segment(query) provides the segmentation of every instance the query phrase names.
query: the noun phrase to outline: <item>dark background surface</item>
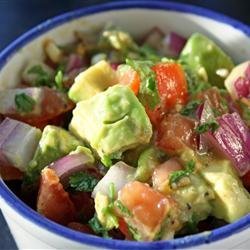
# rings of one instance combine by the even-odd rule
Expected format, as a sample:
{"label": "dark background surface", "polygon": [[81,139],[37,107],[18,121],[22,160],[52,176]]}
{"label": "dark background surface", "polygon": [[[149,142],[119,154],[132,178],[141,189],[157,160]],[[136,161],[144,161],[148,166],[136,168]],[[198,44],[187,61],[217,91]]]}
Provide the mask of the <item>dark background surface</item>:
{"label": "dark background surface", "polygon": [[[89,6],[100,3],[110,2],[110,0],[38,0],[0,0],[0,50],[1,50],[17,37],[29,29],[43,21],[56,15],[85,6]],[[181,0],[176,1],[177,2],[192,4],[204,7],[217,11],[239,20],[250,26],[250,0],[189,0],[185,1]],[[17,249],[9,230],[0,212],[0,249]]]}

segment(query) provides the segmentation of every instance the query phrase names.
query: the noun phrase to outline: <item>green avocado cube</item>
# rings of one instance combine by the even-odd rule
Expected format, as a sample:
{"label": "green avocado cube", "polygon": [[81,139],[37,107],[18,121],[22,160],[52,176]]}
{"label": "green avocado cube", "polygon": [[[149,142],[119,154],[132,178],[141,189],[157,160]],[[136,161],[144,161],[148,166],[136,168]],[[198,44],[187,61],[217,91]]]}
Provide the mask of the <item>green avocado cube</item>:
{"label": "green avocado cube", "polygon": [[67,131],[59,127],[53,126],[48,124],[44,129],[33,159],[30,162],[26,170],[26,174],[25,179],[26,184],[31,184],[37,181],[39,177],[41,170],[49,164],[58,159],[68,154],[79,146],[83,145],[83,143],[72,135]]}
{"label": "green avocado cube", "polygon": [[74,83],[71,87],[68,93],[69,98],[76,103],[82,100],[86,100],[86,99],[90,98],[100,92],[104,91],[110,86],[114,85],[117,81],[116,73],[115,72],[107,61],[103,60],[102,60],[97,63],[79,74],[75,79]]}
{"label": "green avocado cube", "polygon": [[180,55],[180,59],[192,67],[202,81],[208,82],[216,86],[220,87],[224,87],[224,81],[227,76],[233,68],[234,64],[231,58],[219,47],[211,40],[205,36],[198,33],[194,33],[188,40]]}
{"label": "green avocado cube", "polygon": [[73,112],[73,117],[69,127],[71,132],[78,137],[87,141],[102,159],[107,156],[118,155],[128,149],[134,148],[139,145],[148,143],[152,135],[152,127],[144,108],[132,91],[126,86],[116,85],[109,88],[104,92],[98,94],[87,100],[79,102]]}
{"label": "green avocado cube", "polygon": [[214,191],[215,195],[215,199],[212,203],[213,206],[212,213],[215,217],[222,219],[230,223],[236,220],[249,213],[250,213],[250,196],[246,189],[244,188],[231,163],[227,160],[217,160],[210,162],[208,167],[202,169],[201,174],[204,178],[211,186]]}

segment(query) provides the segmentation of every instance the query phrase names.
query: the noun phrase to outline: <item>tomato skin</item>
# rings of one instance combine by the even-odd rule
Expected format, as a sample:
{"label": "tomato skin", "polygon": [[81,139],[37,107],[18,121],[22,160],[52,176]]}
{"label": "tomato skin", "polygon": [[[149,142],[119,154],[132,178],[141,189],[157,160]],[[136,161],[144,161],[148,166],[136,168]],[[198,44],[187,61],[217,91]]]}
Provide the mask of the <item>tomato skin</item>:
{"label": "tomato skin", "polygon": [[126,72],[121,71],[117,71],[118,76],[118,80],[119,84],[126,85],[130,87],[131,89],[135,94],[136,95],[138,94],[140,86],[140,77],[139,75],[134,69],[130,68],[125,71]]}
{"label": "tomato skin", "polygon": [[69,194],[65,191],[56,174],[55,171],[49,168],[45,168],[41,174],[41,180],[40,185],[37,202],[37,211],[46,217],[58,223],[65,225],[74,220],[75,214],[75,209],[74,205],[70,199]]}
{"label": "tomato skin", "polygon": [[192,149],[197,149],[197,137],[195,131],[194,131],[196,124],[195,120],[178,114],[167,114],[161,122],[156,129],[157,133],[156,138],[156,145],[168,154],[170,155],[174,155],[178,152],[186,147],[190,147]]}
{"label": "tomato skin", "polygon": [[187,84],[184,71],[180,65],[176,63],[159,63],[152,67],[152,69],[156,74],[156,78],[157,86],[159,94],[161,101],[161,105],[164,111],[170,110],[170,109],[174,108],[177,104],[181,104],[181,105],[186,103],[188,98],[188,93]]}

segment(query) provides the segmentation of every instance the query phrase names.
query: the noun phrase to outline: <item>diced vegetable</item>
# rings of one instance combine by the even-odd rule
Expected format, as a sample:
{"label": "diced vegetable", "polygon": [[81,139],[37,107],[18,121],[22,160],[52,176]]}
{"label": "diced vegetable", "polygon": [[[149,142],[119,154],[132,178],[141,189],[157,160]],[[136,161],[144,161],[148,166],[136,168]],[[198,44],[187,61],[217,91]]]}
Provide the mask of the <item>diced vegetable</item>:
{"label": "diced vegetable", "polygon": [[245,190],[232,165],[228,160],[215,160],[210,161],[208,166],[204,168],[200,171],[206,182],[210,184],[215,194],[215,198],[212,204],[213,206],[212,214],[217,218],[223,219],[230,223],[235,221],[242,217],[250,212],[250,197],[249,193]]}
{"label": "diced vegetable", "polygon": [[32,127],[27,124],[7,118],[0,124],[0,163],[1,167],[8,166],[13,166],[17,168],[22,171],[25,171],[29,162],[32,158],[34,154],[41,136],[41,131],[34,127]]}
{"label": "diced vegetable", "polygon": [[60,63],[61,59],[62,61],[63,55],[63,54],[61,50],[55,43],[53,40],[52,40],[49,39],[44,42],[44,49],[46,54],[50,60],[54,63]]}
{"label": "diced vegetable", "polygon": [[138,73],[132,68],[128,65],[119,65],[117,71],[118,79],[118,83],[120,84],[129,86],[133,91],[135,94],[136,95],[138,94],[140,86],[140,78]]}
{"label": "diced vegetable", "polygon": [[59,178],[60,178],[60,182],[66,187],[68,186],[68,182],[71,175],[78,172],[87,170],[90,168],[95,168],[91,165],[94,163],[93,158],[93,156],[89,157],[90,153],[91,156],[91,152],[88,148],[84,148],[90,152],[87,154],[81,152],[79,153],[74,154],[70,154],[56,161],[49,165],[49,167],[53,169],[56,173]]}
{"label": "diced vegetable", "polygon": [[170,32],[163,38],[162,43],[162,53],[164,53],[164,55],[176,57],[179,55],[185,44],[187,40],[185,38],[178,34],[174,32]]}
{"label": "diced vegetable", "polygon": [[148,60],[134,60],[126,58],[126,64],[133,68],[139,75],[141,83],[140,82],[139,95],[138,97],[145,107],[149,107],[150,109],[154,109],[159,103],[159,96],[157,88],[156,80],[154,71],[152,70],[153,62]]}
{"label": "diced vegetable", "polygon": [[242,63],[234,68],[228,76],[225,81],[225,86],[233,99],[235,100],[240,98],[243,97],[249,98],[250,96],[250,61],[245,61],[247,62]]}
{"label": "diced vegetable", "polygon": [[166,194],[170,192],[170,190],[169,179],[172,173],[176,171],[182,170],[182,166],[181,165],[176,159],[172,158],[157,166],[154,171],[152,175],[152,179],[153,187],[157,190]]}
{"label": "diced vegetable", "polygon": [[97,95],[87,100],[79,102],[73,113],[73,119],[72,119],[69,127],[70,131],[78,137],[87,140],[90,144],[92,148],[94,148],[102,159],[107,158],[114,159],[112,158],[118,159],[125,150],[134,148],[140,145],[147,144],[150,140],[152,133],[152,128],[149,120],[143,107],[134,94],[128,87],[119,85],[114,85],[104,92]]}
{"label": "diced vegetable", "polygon": [[94,198],[98,191],[99,192],[104,193],[102,194],[108,195],[110,182],[114,184],[115,191],[115,195],[117,195],[117,193],[123,186],[134,178],[135,168],[131,167],[126,164],[122,162],[117,162],[115,165],[111,166],[107,173],[105,175],[98,183],[94,189],[92,195]]}
{"label": "diced vegetable", "polygon": [[200,80],[207,81],[213,85],[220,87],[224,87],[224,81],[227,75],[218,74],[218,70],[226,70],[229,72],[233,69],[234,65],[231,58],[219,47],[211,40],[205,36],[198,33],[194,33],[188,40],[180,55],[180,58],[194,69],[199,76]]}
{"label": "diced vegetable", "polygon": [[26,170],[26,174],[24,182],[26,184],[33,184],[38,180],[41,170],[49,164],[58,159],[66,155],[77,148],[77,146],[81,146],[82,142],[78,140],[67,131],[61,128],[49,125],[44,128],[41,139],[36,150],[35,154],[33,158],[30,162]]}
{"label": "diced vegetable", "polygon": [[161,30],[157,27],[153,27],[155,28],[150,29],[146,35],[143,39],[143,44],[149,45],[151,47],[157,50],[159,50],[161,48],[161,44],[163,39],[165,35],[162,30]]}
{"label": "diced vegetable", "polygon": [[[133,236],[137,240],[141,240],[148,241],[154,239],[157,234],[158,233],[165,218],[168,215],[172,205],[173,200],[171,200],[171,197],[165,197],[160,193],[152,189],[149,185],[134,181],[127,184],[120,190],[118,198],[122,203],[131,212],[132,216],[125,217],[125,221],[127,222],[129,230]],[[168,231],[173,230],[169,226]]]}
{"label": "diced vegetable", "polygon": [[41,181],[40,186],[37,203],[37,211],[46,217],[58,223],[63,224],[67,224],[74,220],[75,212],[75,208],[72,202],[69,197],[69,195],[63,188],[62,184],[60,184],[59,179],[53,169],[45,168],[42,172],[41,177]]}
{"label": "diced vegetable", "polygon": [[102,60],[81,73],[75,78],[75,81],[68,93],[69,96],[74,102],[78,102],[82,100],[85,100],[92,97],[98,93],[102,92],[108,88],[109,87],[117,83],[117,78],[115,72],[111,67],[109,63],[103,60]]}
{"label": "diced vegetable", "polygon": [[179,153],[187,147],[189,147],[192,149],[197,149],[197,141],[196,134],[194,131],[196,124],[195,120],[178,114],[170,114],[164,117],[164,118],[157,128],[157,135],[156,142],[159,147],[166,153],[171,155],[175,155]]}
{"label": "diced vegetable", "polygon": [[177,105],[181,105],[186,103],[187,101],[187,83],[186,81],[184,72],[179,64],[175,63],[160,63],[153,66],[153,69],[156,74],[157,87],[158,87],[159,94],[161,101],[161,105],[163,108],[163,110],[169,110]]}
{"label": "diced vegetable", "polygon": [[53,82],[54,70],[51,68],[46,64],[39,61],[33,60],[28,63],[23,72],[22,77],[24,81],[32,86],[52,86]]}
{"label": "diced vegetable", "polygon": [[38,126],[47,122],[72,109],[73,107],[73,103],[67,99],[66,95],[50,88],[46,87],[38,88],[37,86],[32,88],[25,88],[11,89],[5,90],[0,92],[0,113],[4,115],[24,122],[34,126]]}
{"label": "diced vegetable", "polygon": [[3,180],[7,181],[14,180],[22,180],[23,178],[23,172],[22,172],[18,169],[12,166],[1,165],[0,168],[0,176]]}
{"label": "diced vegetable", "polygon": [[68,73],[72,71],[72,70],[84,68],[82,67],[84,66],[82,57],[76,54],[70,54],[66,67],[66,73]]}
{"label": "diced vegetable", "polygon": [[235,168],[240,176],[242,176],[247,173],[250,169],[250,156],[249,152],[250,148],[250,135],[249,130],[242,120],[238,113],[234,113],[230,114],[226,114],[218,118],[217,120],[219,127],[215,132],[206,134],[206,140],[216,149],[221,152],[229,159],[234,163]]}
{"label": "diced vegetable", "polygon": [[150,147],[148,148],[142,152],[138,160],[138,163],[135,174],[135,179],[141,182],[147,182],[150,178],[151,177],[155,167],[159,164],[164,155],[165,154],[158,149],[154,147]]}

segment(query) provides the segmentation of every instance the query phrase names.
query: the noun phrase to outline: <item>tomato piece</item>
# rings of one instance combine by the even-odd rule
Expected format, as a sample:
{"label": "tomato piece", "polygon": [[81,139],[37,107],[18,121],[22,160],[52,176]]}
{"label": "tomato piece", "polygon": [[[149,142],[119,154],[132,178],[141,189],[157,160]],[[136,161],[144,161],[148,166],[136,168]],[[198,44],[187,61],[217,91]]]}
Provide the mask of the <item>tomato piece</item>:
{"label": "tomato piece", "polygon": [[156,142],[157,146],[167,153],[167,154],[174,155],[179,152],[186,147],[189,147],[194,150],[197,149],[197,137],[195,131],[194,131],[196,124],[195,120],[178,114],[170,114],[164,117],[164,118],[157,128]]}
{"label": "tomato piece", "polygon": [[158,192],[154,190],[148,185],[137,181],[133,181],[125,185],[119,192],[119,199],[131,212],[134,218],[149,229],[154,230],[157,226],[161,224],[165,217],[168,210],[168,199]]}
{"label": "tomato piece", "polygon": [[152,178],[153,187],[160,191],[167,189],[164,187],[166,183],[167,185],[169,184],[165,182],[167,181],[168,182],[169,177],[172,172],[177,171],[182,169],[182,167],[178,161],[175,159],[173,158],[161,164],[156,167],[153,173]]}
{"label": "tomato piece", "polygon": [[129,232],[128,226],[127,224],[123,218],[119,218],[119,229],[123,234],[126,238],[126,240],[132,240],[131,236]]}
{"label": "tomato piece", "polygon": [[51,121],[55,120],[62,115],[66,113],[74,108],[74,103],[68,99],[66,95],[55,90],[47,87],[43,87],[42,89],[41,96],[41,100],[35,104],[35,109],[39,111],[40,112],[33,112],[29,113],[21,114],[16,110],[12,110],[11,113],[7,111],[4,115],[5,116],[22,121],[31,125],[43,128],[46,125]]}
{"label": "tomato piece", "polygon": [[152,124],[156,127],[157,127],[163,118],[164,114],[160,106],[156,107],[156,108],[152,110],[152,109],[146,107],[145,109],[148,116]]}
{"label": "tomato piece", "polygon": [[74,205],[70,199],[69,195],[64,189],[62,185],[59,181],[59,179],[54,170],[49,168],[45,168],[42,172],[41,177],[40,187],[38,195],[37,206],[37,211],[46,217],[54,221],[64,225],[74,220],[75,214],[75,209]]}
{"label": "tomato piece", "polygon": [[136,95],[138,94],[140,85],[140,77],[138,73],[133,69],[131,68],[126,69],[128,70],[123,70],[117,71],[118,79],[119,84],[121,84],[129,86],[135,94]]}
{"label": "tomato piece", "polygon": [[0,166],[0,175],[2,179],[7,181],[8,180],[21,180],[23,177],[23,172],[22,172],[18,169],[12,166]]}
{"label": "tomato piece", "polygon": [[242,180],[243,184],[248,191],[250,191],[250,171],[242,177]]}
{"label": "tomato piece", "polygon": [[227,100],[231,101],[230,100],[230,96],[227,94],[226,98],[223,97],[219,91],[219,89],[215,87],[213,87],[203,91],[197,95],[198,96],[196,97],[202,101],[207,100],[209,104],[219,115],[223,114],[228,113]]}
{"label": "tomato piece", "polygon": [[77,231],[89,234],[94,234],[93,230],[88,225],[77,222],[70,222],[67,226],[72,229]]}
{"label": "tomato piece", "polygon": [[180,65],[176,63],[159,63],[152,67],[152,69],[156,74],[156,78],[159,95],[161,100],[161,104],[163,108],[164,111],[169,110],[173,108],[178,104],[184,104],[187,102],[188,94],[187,84],[184,71]]}
{"label": "tomato piece", "polygon": [[93,217],[95,212],[94,203],[93,199],[91,197],[90,193],[82,192],[77,192],[73,193],[70,193],[70,198],[74,205],[76,209],[76,216],[79,221],[87,222],[89,220]]}

